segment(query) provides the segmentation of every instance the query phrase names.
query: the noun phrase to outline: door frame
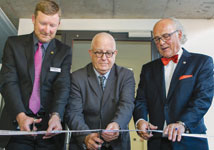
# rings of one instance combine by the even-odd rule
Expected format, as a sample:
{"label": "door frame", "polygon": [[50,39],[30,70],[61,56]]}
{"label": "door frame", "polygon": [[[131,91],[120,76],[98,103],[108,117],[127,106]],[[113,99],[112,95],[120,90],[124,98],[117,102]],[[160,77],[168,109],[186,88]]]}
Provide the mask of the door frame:
{"label": "door frame", "polygon": [[102,32],[106,32],[110,34],[114,37],[115,41],[130,41],[147,42],[151,42],[151,60],[156,60],[154,59],[160,58],[160,55],[153,40],[152,39],[152,31],[151,33],[151,37],[129,37],[128,34],[129,36],[128,32],[119,32],[101,31],[88,31],[70,30],[58,30],[57,33],[58,36],[59,34],[62,38],[62,42],[72,47],[73,49],[73,41],[78,40],[82,41],[86,40],[87,41],[91,41],[94,36],[98,33]]}

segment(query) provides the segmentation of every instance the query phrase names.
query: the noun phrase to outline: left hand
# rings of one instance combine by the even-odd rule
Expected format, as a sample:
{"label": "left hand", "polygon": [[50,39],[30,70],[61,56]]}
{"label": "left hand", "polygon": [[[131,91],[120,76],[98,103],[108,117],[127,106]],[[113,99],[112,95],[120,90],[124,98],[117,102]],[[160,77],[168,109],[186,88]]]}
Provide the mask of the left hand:
{"label": "left hand", "polygon": [[182,135],[185,131],[185,128],[182,124],[178,123],[171,123],[173,124],[169,124],[164,130],[164,134],[168,135],[168,140],[173,140],[171,141],[175,142],[177,138],[178,143],[179,142],[181,141]]}
{"label": "left hand", "polygon": [[[119,134],[119,132],[102,132],[102,134],[101,135],[104,140],[108,142],[112,141],[118,138]],[[118,124],[119,123],[113,122],[109,124],[108,125],[106,129],[107,130],[119,130],[119,128],[120,128]]]}
{"label": "left hand", "polygon": [[62,130],[61,120],[60,120],[59,116],[55,115],[52,115],[48,123],[48,127],[47,132],[43,138],[43,139],[47,139],[53,137],[55,135],[57,135],[53,133],[49,133],[52,131],[57,130]]}

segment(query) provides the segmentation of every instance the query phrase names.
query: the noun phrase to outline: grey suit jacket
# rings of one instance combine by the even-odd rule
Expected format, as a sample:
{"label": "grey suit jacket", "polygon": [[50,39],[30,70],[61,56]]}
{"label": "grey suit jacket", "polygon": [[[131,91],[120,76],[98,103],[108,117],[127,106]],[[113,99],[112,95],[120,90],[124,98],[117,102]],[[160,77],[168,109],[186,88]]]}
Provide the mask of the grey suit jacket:
{"label": "grey suit jacket", "polygon": [[[128,124],[131,118],[134,107],[135,82],[134,79],[133,72],[125,68],[114,65],[111,70],[109,76],[107,80],[105,89],[103,93],[100,85],[94,71],[91,63],[85,67],[79,70],[72,73],[71,82],[71,92],[69,101],[68,106],[66,110],[66,118],[69,128],[73,130],[79,130],[98,129],[100,128],[105,129],[109,123],[113,122],[117,122],[121,129],[128,129]],[[110,144],[114,150],[130,150],[130,139],[128,133],[121,133],[118,139],[111,142]],[[81,149],[81,145],[83,144],[85,136],[90,133],[77,133],[73,135],[71,141],[71,149]]]}
{"label": "grey suit jacket", "polygon": [[[29,34],[27,35],[9,37],[5,45],[4,52],[2,60],[2,68],[0,74],[0,83],[2,86],[1,93],[5,101],[5,106],[3,110],[2,115],[0,119],[0,130],[15,130],[17,126],[14,123],[15,120],[18,113],[23,112],[27,113],[29,110],[29,101],[33,87],[34,77],[34,55],[33,34]],[[40,80],[40,91],[41,101],[43,105],[46,116],[46,119],[43,119],[45,123],[47,123],[49,119],[49,114],[53,112],[58,112],[62,119],[64,114],[65,106],[67,104],[67,100],[69,96],[70,88],[70,78],[71,56],[71,48],[68,46],[53,38],[50,42],[45,55],[42,65]],[[9,136],[5,137],[0,137],[0,147],[4,147],[7,143],[9,139]],[[61,68],[61,72],[57,72],[51,71],[51,67],[57,68]],[[46,130],[48,125],[46,124]]]}

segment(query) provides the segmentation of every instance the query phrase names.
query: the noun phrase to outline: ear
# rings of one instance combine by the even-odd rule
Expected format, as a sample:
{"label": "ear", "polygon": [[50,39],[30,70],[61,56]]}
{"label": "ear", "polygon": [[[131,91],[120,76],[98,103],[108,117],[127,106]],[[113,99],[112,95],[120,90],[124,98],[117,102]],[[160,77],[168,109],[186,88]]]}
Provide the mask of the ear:
{"label": "ear", "polygon": [[117,55],[118,51],[119,50],[115,50],[114,53],[115,57]]}
{"label": "ear", "polygon": [[88,50],[88,51],[91,58],[92,58],[92,53],[93,53],[91,49]]}
{"label": "ear", "polygon": [[178,36],[180,41],[182,38],[183,33],[182,32],[181,30],[178,30]]}
{"label": "ear", "polygon": [[35,23],[35,15],[32,15],[32,21],[34,25]]}

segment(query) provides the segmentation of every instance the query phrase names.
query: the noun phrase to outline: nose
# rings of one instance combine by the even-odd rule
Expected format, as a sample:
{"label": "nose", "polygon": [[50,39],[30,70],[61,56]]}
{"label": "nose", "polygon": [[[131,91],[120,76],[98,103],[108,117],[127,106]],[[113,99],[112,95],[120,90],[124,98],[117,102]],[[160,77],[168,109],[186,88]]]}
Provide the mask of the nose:
{"label": "nose", "polygon": [[105,53],[104,53],[101,58],[101,59],[105,60],[107,58]]}
{"label": "nose", "polygon": [[46,25],[44,29],[45,33],[49,33],[50,31],[50,26],[48,25]]}
{"label": "nose", "polygon": [[159,41],[160,45],[161,45],[165,43],[165,40],[162,38],[161,37]]}

